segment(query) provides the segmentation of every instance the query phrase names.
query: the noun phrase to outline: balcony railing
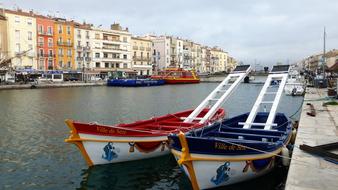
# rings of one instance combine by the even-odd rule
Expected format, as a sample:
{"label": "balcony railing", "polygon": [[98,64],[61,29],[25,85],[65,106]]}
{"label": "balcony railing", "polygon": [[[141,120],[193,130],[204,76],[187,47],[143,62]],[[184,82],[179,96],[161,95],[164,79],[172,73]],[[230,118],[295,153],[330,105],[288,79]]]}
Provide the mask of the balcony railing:
{"label": "balcony railing", "polygon": [[41,47],[45,46],[44,45],[44,43],[42,42],[38,42],[38,46]]}
{"label": "balcony railing", "polygon": [[146,49],[144,47],[140,47],[140,50],[143,51]]}
{"label": "balcony railing", "polygon": [[133,56],[133,60],[136,61],[143,61],[147,62],[151,61],[151,58],[149,57]]}
{"label": "balcony railing", "polygon": [[83,57],[77,57],[76,60],[79,61],[83,61]]}
{"label": "balcony railing", "polygon": [[88,51],[92,48],[90,46],[77,46],[77,51]]}
{"label": "balcony railing", "polygon": [[58,40],[57,45],[61,46],[65,46],[72,47],[73,45],[73,43],[67,42],[63,42],[59,41]]}
{"label": "balcony railing", "polygon": [[133,46],[133,50],[138,50],[138,46]]}
{"label": "balcony railing", "polygon": [[38,54],[38,57],[55,57],[55,54]]}
{"label": "balcony railing", "polygon": [[53,36],[53,33],[52,32],[44,31],[39,31],[38,34],[40,35]]}
{"label": "balcony railing", "polygon": [[90,61],[92,60],[91,57],[85,57],[85,61],[89,62]]}
{"label": "balcony railing", "polygon": [[127,51],[127,49],[124,49],[112,47],[103,46],[102,49],[114,50],[121,51]]}

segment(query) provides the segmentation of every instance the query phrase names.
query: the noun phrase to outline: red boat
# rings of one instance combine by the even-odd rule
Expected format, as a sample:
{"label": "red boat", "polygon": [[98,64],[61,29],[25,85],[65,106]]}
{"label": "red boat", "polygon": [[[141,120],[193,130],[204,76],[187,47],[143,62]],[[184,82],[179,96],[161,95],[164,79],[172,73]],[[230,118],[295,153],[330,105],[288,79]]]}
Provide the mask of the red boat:
{"label": "red boat", "polygon": [[181,68],[168,68],[163,71],[159,72],[159,75],[155,75],[150,78],[155,79],[164,79],[167,85],[168,84],[183,84],[194,83],[198,83],[201,81],[195,72],[196,71],[190,70],[184,70]]}
{"label": "red boat", "polygon": [[[221,119],[224,118],[225,113],[223,109],[218,109],[216,113],[206,122],[202,124],[197,120],[190,122],[183,122],[194,110],[189,110],[152,118],[148,120],[143,120],[128,124],[120,124],[113,126],[94,123],[83,123],[70,120],[66,120],[66,123],[71,130],[71,135],[64,141],[76,144],[89,165],[105,164],[128,161],[149,158],[169,154],[167,135],[174,133],[187,132],[193,129],[197,129]],[[203,117],[210,109],[204,109],[197,117]]]}

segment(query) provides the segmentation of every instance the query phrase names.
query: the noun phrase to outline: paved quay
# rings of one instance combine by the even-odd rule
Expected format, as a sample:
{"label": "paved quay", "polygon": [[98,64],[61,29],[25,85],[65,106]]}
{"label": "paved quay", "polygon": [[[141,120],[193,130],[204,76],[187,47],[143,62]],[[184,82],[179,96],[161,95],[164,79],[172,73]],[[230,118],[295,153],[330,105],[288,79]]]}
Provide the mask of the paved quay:
{"label": "paved quay", "polygon": [[33,84],[35,83],[25,84],[7,85],[0,85],[0,90],[23,89],[31,89],[48,88],[56,88],[73,87],[77,87],[96,86],[103,86],[107,84],[104,82],[93,82],[89,83],[79,82],[66,82],[64,83],[47,83]]}
{"label": "paved quay", "polygon": [[[327,89],[322,89],[308,88],[305,97],[302,109],[297,136],[296,139],[291,162],[285,187],[286,190],[329,190],[338,190],[338,165],[332,163],[325,160],[321,157],[314,155],[312,155],[299,149],[300,145],[305,144],[310,146],[314,146],[331,143],[338,142],[338,106],[330,105],[323,107],[324,99],[327,95]],[[308,116],[307,112],[310,112],[310,106],[306,103],[311,103],[316,111],[316,117]],[[338,154],[338,150],[332,151],[332,153]]]}

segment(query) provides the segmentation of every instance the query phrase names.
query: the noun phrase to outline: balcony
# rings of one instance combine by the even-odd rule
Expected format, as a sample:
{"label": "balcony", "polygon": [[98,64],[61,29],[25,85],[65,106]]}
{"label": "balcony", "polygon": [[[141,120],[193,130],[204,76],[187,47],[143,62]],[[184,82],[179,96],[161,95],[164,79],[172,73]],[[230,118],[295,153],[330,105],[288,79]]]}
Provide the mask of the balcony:
{"label": "balcony", "polygon": [[151,51],[151,49],[152,48],[148,47],[147,46],[146,51]]}
{"label": "balcony", "polygon": [[133,46],[133,50],[138,50],[138,46]]}
{"label": "balcony", "polygon": [[92,48],[89,46],[77,46],[76,49],[78,51],[88,51]]}
{"label": "balcony", "polygon": [[51,36],[53,36],[53,33],[52,32],[44,31],[40,31],[39,30],[38,35]]}
{"label": "balcony", "polygon": [[133,61],[141,61],[150,62],[151,60],[151,58],[149,57],[133,56]]}
{"label": "balcony", "polygon": [[145,48],[141,46],[140,49],[142,51],[146,50],[145,49]]}
{"label": "balcony", "polygon": [[76,57],[76,60],[79,61],[83,61],[83,57]]}
{"label": "balcony", "polygon": [[40,58],[43,57],[47,57],[54,58],[55,56],[55,54],[38,54],[38,58],[39,56]]}
{"label": "balcony", "polygon": [[73,43],[65,42],[58,41],[57,44],[59,46],[63,46],[72,47],[73,45]]}
{"label": "balcony", "polygon": [[39,47],[43,47],[44,45],[44,43],[42,42],[38,42],[37,46]]}
{"label": "balcony", "polygon": [[81,38],[81,35],[79,34],[78,33],[77,38]]}
{"label": "balcony", "polygon": [[112,50],[121,51],[127,51],[127,49],[123,49],[115,47],[111,47],[103,46],[102,49]]}
{"label": "balcony", "polygon": [[85,61],[90,62],[92,60],[91,57],[85,57]]}

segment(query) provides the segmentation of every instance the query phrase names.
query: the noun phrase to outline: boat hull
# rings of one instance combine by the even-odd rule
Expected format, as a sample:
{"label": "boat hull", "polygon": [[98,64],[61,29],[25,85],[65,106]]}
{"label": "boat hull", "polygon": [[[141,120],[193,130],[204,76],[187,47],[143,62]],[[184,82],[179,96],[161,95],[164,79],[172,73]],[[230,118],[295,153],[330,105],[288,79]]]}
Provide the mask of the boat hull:
{"label": "boat hull", "polygon": [[[192,166],[190,168],[183,164],[181,168],[188,177],[191,182],[195,181],[199,189],[207,189],[234,184],[249,180],[263,175],[269,172],[274,168],[275,162],[275,158],[270,156],[266,158],[262,159],[256,159],[253,157],[245,159],[246,158],[226,157],[208,156],[197,154],[191,154],[190,156],[194,161],[191,162]],[[182,152],[174,150],[171,151],[178,162],[182,157]],[[195,180],[192,180],[192,176],[190,174],[193,172],[195,176]]]}
{"label": "boat hull", "polygon": [[[170,153],[168,146],[168,135],[172,133],[177,133],[181,131],[186,132],[191,130],[200,128],[209,124],[190,123],[176,122],[181,120],[180,117],[186,117],[194,110],[185,111],[153,118],[148,120],[138,121],[134,123],[126,124],[120,124],[112,126],[93,123],[85,123],[75,122],[71,120],[66,120],[66,123],[71,130],[69,138],[64,141],[75,144],[79,149],[89,166],[102,164],[106,164],[145,159],[164,155]],[[223,109],[219,109],[217,113],[207,122],[213,122],[222,119],[225,114]],[[203,115],[208,110],[204,110]]]}
{"label": "boat hull", "polygon": [[198,79],[191,79],[180,78],[176,79],[164,79],[166,84],[187,84],[198,83],[201,81]]}
{"label": "boat hull", "polygon": [[111,79],[107,81],[107,86],[111,86],[126,87],[138,87],[155,86],[163,85],[165,84],[165,80],[161,80],[143,79]]}

